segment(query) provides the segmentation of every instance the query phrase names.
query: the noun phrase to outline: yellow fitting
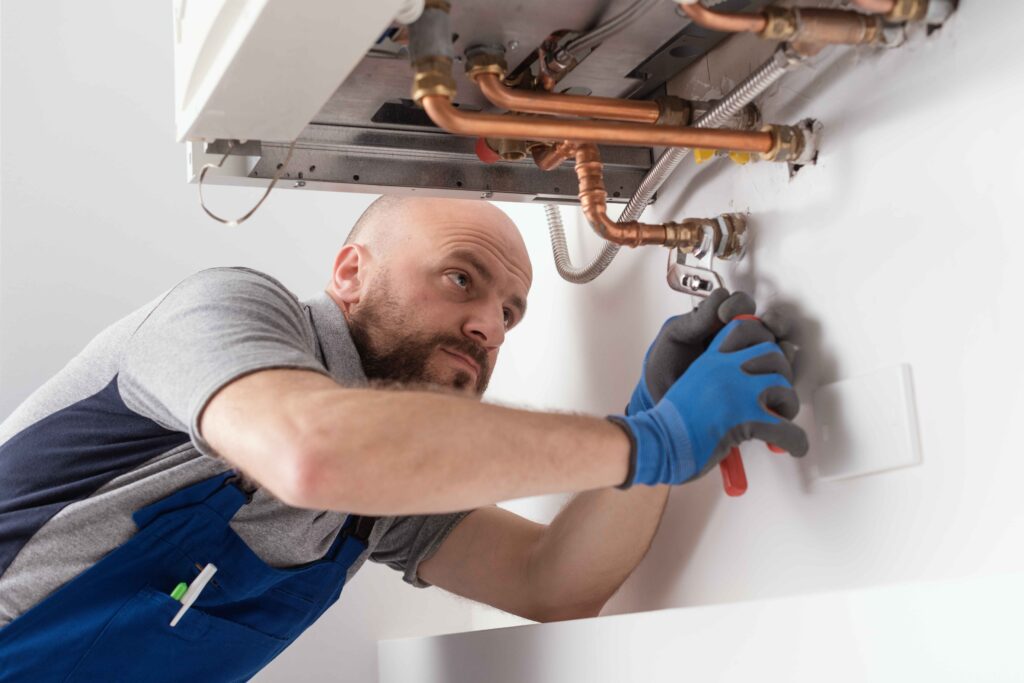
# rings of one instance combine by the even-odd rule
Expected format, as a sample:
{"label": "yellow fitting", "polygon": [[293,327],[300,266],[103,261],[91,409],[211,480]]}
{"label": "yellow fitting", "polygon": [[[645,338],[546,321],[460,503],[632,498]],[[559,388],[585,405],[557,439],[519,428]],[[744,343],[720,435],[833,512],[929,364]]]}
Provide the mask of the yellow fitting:
{"label": "yellow fitting", "polygon": [[694,148],[693,151],[693,156],[696,164],[701,164],[714,158],[716,151],[711,149]]}
{"label": "yellow fitting", "polygon": [[733,162],[739,165],[744,165],[748,164],[751,160],[751,154],[748,152],[730,152],[729,157]]}

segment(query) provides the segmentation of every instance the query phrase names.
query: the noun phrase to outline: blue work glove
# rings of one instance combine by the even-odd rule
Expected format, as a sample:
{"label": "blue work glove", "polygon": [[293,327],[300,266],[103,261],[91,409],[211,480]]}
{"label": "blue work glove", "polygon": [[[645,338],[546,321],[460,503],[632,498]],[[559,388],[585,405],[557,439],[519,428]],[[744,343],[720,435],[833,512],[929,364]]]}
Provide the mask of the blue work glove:
{"label": "blue work glove", "polygon": [[625,413],[632,415],[653,408],[661,399],[672,385],[705,350],[712,339],[727,323],[737,316],[755,314],[756,305],[752,298],[744,292],[738,292],[731,295],[725,288],[718,288],[690,312],[669,318],[664,324],[645,355],[640,379],[632,395]]}
{"label": "blue work glove", "polygon": [[610,420],[624,429],[631,440],[630,469],[621,489],[636,484],[680,484],[703,475],[727,455],[732,448],[748,440],[757,439],[775,444],[798,458],[807,453],[808,445],[805,433],[791,421],[799,410],[799,400],[791,385],[792,369],[773,333],[758,319],[745,319],[729,322],[714,338],[709,347],[668,390],[663,398],[651,409],[626,416],[609,416]]}

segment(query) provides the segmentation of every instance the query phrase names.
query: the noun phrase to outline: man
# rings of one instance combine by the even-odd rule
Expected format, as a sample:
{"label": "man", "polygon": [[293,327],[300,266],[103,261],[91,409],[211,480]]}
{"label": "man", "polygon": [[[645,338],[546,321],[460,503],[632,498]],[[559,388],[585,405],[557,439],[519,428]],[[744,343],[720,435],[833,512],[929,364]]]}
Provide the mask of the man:
{"label": "man", "polygon": [[[605,419],[515,410],[480,402],[506,334],[523,318],[532,276],[526,248],[510,219],[490,204],[450,200],[381,198],[361,217],[336,259],[326,293],[304,303],[267,275],[244,269],[203,270],[106,330],[0,426],[0,680],[186,679],[233,680],[252,676],[320,616],[367,557],[399,569],[414,586],[434,585],[540,622],[596,615],[645,554],[663,511],[669,487],[709,471],[735,443],[759,437],[801,456],[807,447],[803,432],[790,422],[798,409],[789,364],[769,327],[756,320],[729,320],[755,311],[746,295],[717,295],[691,314],[670,319],[652,347],[626,414]],[[547,527],[495,507],[495,501],[561,491],[580,493]]]}

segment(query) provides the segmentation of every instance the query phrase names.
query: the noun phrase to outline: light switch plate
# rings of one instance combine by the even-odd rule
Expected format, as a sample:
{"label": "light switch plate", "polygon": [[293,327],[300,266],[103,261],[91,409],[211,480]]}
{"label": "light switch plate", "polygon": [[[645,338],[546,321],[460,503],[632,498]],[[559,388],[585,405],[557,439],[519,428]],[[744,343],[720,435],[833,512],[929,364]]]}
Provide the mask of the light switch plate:
{"label": "light switch plate", "polygon": [[817,478],[824,480],[845,479],[920,464],[922,459],[917,416],[910,365],[901,364],[875,371],[865,375],[818,387],[813,396],[812,405],[820,436],[819,450],[816,454]]}

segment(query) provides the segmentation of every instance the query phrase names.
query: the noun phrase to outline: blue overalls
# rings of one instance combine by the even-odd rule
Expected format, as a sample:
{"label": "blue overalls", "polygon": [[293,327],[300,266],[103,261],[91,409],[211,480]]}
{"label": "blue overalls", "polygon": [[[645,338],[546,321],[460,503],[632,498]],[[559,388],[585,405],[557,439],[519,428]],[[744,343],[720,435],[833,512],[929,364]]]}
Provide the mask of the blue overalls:
{"label": "blue overalls", "polygon": [[[360,518],[350,516],[324,559],[287,570],[270,567],[253,553],[228,523],[249,497],[233,483],[231,471],[187,487],[134,513],[138,533],[62,588],[0,630],[0,681],[187,681],[191,683],[247,680],[266,665],[337,600],[342,590],[348,569],[366,548],[366,541],[353,533]],[[169,595],[179,582],[190,583],[208,562],[217,566],[216,574],[173,629],[169,624],[182,605]]]}

